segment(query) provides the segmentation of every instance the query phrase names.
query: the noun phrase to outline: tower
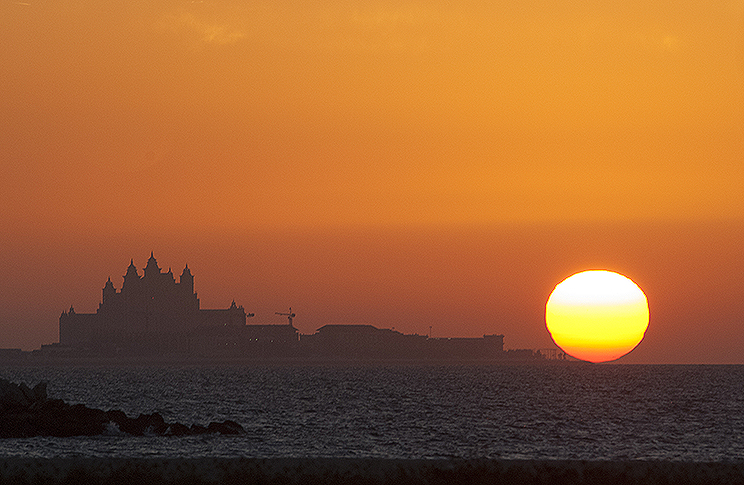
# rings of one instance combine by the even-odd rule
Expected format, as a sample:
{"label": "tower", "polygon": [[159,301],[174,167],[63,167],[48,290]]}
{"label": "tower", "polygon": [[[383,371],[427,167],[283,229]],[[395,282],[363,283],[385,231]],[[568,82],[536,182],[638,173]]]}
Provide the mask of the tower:
{"label": "tower", "polygon": [[130,285],[135,284],[136,286],[136,282],[140,278],[137,270],[134,264],[132,259],[129,266],[128,266],[126,274],[124,276],[124,286],[125,288],[129,283]]}
{"label": "tower", "polygon": [[194,294],[194,280],[187,263],[179,279],[179,283],[183,289],[182,291],[189,294]]}
{"label": "tower", "polygon": [[160,269],[154,256],[152,251],[151,255],[147,262],[147,264],[144,270],[144,277],[153,276],[160,273]]}
{"label": "tower", "polygon": [[106,305],[107,303],[111,303],[116,294],[116,290],[110,278],[109,277],[102,291],[102,305]]}

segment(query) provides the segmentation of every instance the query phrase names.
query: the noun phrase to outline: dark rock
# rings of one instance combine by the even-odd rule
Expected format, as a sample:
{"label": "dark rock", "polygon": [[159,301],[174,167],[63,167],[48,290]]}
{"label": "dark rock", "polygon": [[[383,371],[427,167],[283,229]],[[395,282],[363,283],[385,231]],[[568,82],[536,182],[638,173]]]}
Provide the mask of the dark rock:
{"label": "dark rock", "polygon": [[108,421],[106,413],[100,410],[88,408],[81,404],[71,406],[59,400],[51,400],[44,404],[37,407],[32,411],[33,421],[36,431],[33,435],[40,435],[62,437],[79,436],[83,435],[90,436],[102,434]]}
{"label": "dark rock", "polygon": [[41,381],[32,389],[33,393],[33,397],[35,402],[43,401],[47,400],[47,382]]}
{"label": "dark rock", "polygon": [[110,422],[115,422],[121,431],[122,427],[129,419],[123,411],[119,410],[110,410],[105,413]]}
{"label": "dark rock", "polygon": [[57,413],[66,412],[71,406],[60,399],[50,399],[45,401],[37,403],[33,406],[36,413],[45,414],[51,415]]}
{"label": "dark rock", "polygon": [[4,379],[0,379],[0,410],[17,409],[25,409],[32,403],[28,400],[19,386]]}
{"label": "dark rock", "polygon": [[35,400],[34,394],[32,390],[24,383],[18,384],[18,388],[21,392],[28,405],[31,405]]}
{"label": "dark rock", "polygon": [[167,426],[162,416],[158,412],[150,414],[140,414],[137,418],[133,419],[128,418],[122,422],[118,422],[120,430],[128,434],[139,436],[154,434],[159,435],[165,434]]}
{"label": "dark rock", "polygon": [[207,428],[210,433],[231,434],[242,434],[245,432],[242,426],[235,422],[230,420],[226,420],[222,423],[214,422],[210,423]]}
{"label": "dark rock", "polygon": [[173,423],[169,425],[167,430],[165,434],[173,436],[182,436],[191,434],[189,427],[183,424],[179,423]]}
{"label": "dark rock", "polygon": [[105,412],[101,410],[88,408],[80,403],[71,407],[68,413],[68,424],[63,428],[65,435],[53,435],[56,436],[68,436],[83,435],[88,436],[99,435],[103,433],[106,425],[109,421]]}
{"label": "dark rock", "polygon": [[141,414],[136,418],[130,418],[120,410],[105,411],[89,408],[82,404],[70,405],[59,399],[47,399],[46,383],[39,383],[32,389],[24,384],[17,385],[0,378],[0,438],[16,438],[38,436],[51,436],[60,437],[101,435],[112,429],[112,422],[120,432],[135,436],[150,435],[168,435],[179,436],[211,433],[232,434],[240,434],[245,431],[238,423],[228,420],[221,423],[211,423],[207,428],[194,424],[190,428],[180,423],[167,423],[159,413]]}
{"label": "dark rock", "polygon": [[0,437],[6,438],[23,437],[28,437],[36,435],[35,428],[33,421],[33,416],[28,412],[22,411],[20,412],[11,414],[3,417],[0,421]]}

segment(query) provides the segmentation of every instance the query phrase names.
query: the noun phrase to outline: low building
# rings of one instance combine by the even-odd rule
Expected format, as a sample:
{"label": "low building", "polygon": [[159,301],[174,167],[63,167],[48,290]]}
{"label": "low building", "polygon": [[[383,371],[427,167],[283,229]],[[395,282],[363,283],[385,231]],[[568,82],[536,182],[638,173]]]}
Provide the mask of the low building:
{"label": "low building", "polygon": [[338,360],[387,360],[410,361],[490,361],[499,360],[503,354],[503,335],[485,335],[481,338],[430,338],[424,335],[412,334],[404,334],[391,329],[382,329],[366,324],[329,324],[318,329],[315,334],[301,336],[302,351],[308,358]]}
{"label": "low building", "polygon": [[299,332],[292,324],[251,324],[247,325],[202,326],[193,333],[192,343],[196,343],[192,348],[190,353],[195,356],[208,358],[212,357],[225,358],[258,359],[284,359],[297,357],[299,345]]}
{"label": "low building", "polygon": [[503,345],[504,335],[485,335],[480,338],[434,338],[428,339],[427,343],[429,347],[428,351],[432,358],[440,360],[489,360],[500,359],[504,357]]}

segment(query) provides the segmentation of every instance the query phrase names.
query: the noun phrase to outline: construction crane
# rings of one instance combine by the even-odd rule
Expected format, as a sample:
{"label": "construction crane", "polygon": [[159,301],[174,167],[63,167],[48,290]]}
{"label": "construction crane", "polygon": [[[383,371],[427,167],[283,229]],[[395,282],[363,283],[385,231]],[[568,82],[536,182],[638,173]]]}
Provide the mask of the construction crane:
{"label": "construction crane", "polygon": [[287,316],[288,318],[289,323],[290,327],[292,325],[292,321],[293,319],[296,315],[297,314],[293,313],[291,307],[289,309],[289,313],[277,312],[275,312],[276,315]]}

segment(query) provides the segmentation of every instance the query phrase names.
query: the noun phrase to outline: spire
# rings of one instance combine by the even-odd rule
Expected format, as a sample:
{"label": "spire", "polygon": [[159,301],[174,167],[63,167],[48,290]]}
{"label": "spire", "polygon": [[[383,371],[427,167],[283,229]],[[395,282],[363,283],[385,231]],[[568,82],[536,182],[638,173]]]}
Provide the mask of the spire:
{"label": "spire", "polygon": [[159,268],[156,260],[152,251],[150,257],[147,262],[147,264],[144,270],[145,272],[145,276],[147,276],[151,272],[155,274],[160,273],[160,268]]}
{"label": "spire", "polygon": [[133,259],[130,260],[130,265],[128,266],[127,271],[124,277],[125,281],[130,277],[139,279],[139,276],[137,270],[133,262]]}
{"label": "spire", "polygon": [[182,272],[180,276],[179,283],[187,285],[191,292],[193,292],[193,277],[187,264]]}
{"label": "spire", "polygon": [[115,295],[117,292],[112,282],[110,277],[109,277],[102,291],[102,304],[106,304],[113,295]]}
{"label": "spire", "polygon": [[182,272],[181,277],[188,276],[188,277],[192,276],[192,275],[188,266],[187,264]]}

